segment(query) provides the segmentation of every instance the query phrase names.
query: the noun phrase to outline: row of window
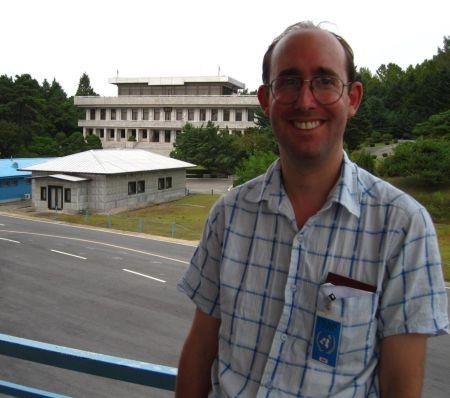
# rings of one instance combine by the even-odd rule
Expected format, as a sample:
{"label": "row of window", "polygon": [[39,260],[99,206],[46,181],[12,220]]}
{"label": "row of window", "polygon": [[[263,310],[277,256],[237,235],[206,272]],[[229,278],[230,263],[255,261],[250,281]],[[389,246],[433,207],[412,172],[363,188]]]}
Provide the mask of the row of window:
{"label": "row of window", "polygon": [[[170,129],[163,132],[158,130],[151,130],[149,135],[149,131],[146,129],[140,129],[138,138],[136,129],[129,129],[129,134],[127,138],[125,129],[117,129],[118,136],[116,137],[122,140],[129,139],[133,141],[138,140],[146,140],[150,137],[150,142],[161,142],[160,138],[163,137],[163,142],[168,143],[172,142],[172,137]],[[106,129],[108,135],[108,139],[116,139],[115,129]],[[100,139],[105,139],[105,128],[98,128],[97,132]],[[87,134],[89,135],[94,133],[94,130],[91,128],[87,128]],[[176,135],[180,134],[181,130],[176,131]]]}
{"label": "row of window", "polygon": [[[71,203],[71,189],[69,188],[65,188],[64,191],[64,202],[67,203]],[[40,200],[43,201],[47,201],[47,187],[41,187],[40,192]]]}
{"label": "row of window", "polygon": [[[144,193],[145,191],[145,180],[140,180],[138,181],[134,181],[128,182],[128,195],[133,195],[137,193]],[[172,188],[172,177],[160,177],[162,178],[158,178],[158,190],[161,190],[168,189]]]}
{"label": "row of window", "polygon": [[[163,116],[160,108],[142,108],[141,110],[137,108],[131,108],[131,120],[150,120],[151,115],[153,120],[161,120],[162,116],[164,121],[171,121],[173,116],[178,121],[185,121],[185,116],[182,109],[163,108]],[[109,120],[128,120],[128,108],[114,109],[110,109]],[[219,109],[210,109],[209,116],[209,121],[219,121]],[[238,122],[243,121],[243,109],[235,109],[234,116],[234,121]],[[230,109],[222,109],[222,121],[231,121],[231,113]],[[255,113],[254,109],[249,108],[246,109],[247,117],[247,121],[253,122],[255,117]],[[199,111],[199,121],[207,121],[207,109],[200,108]],[[187,121],[195,121],[195,109],[187,109]],[[89,120],[96,120],[97,114],[96,109],[94,108],[89,110]],[[107,120],[107,110],[103,108],[99,111],[100,120]]]}

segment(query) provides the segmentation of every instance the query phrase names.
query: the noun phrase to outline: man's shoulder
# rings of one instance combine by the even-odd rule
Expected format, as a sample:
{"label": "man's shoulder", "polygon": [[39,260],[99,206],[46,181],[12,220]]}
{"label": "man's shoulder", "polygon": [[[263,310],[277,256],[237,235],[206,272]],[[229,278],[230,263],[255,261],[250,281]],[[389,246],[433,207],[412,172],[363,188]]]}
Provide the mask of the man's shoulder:
{"label": "man's shoulder", "polygon": [[361,197],[369,206],[383,208],[390,207],[396,209],[409,216],[423,210],[424,206],[407,193],[396,187],[387,181],[376,176],[375,176],[366,170],[357,166],[357,179],[356,183]]}

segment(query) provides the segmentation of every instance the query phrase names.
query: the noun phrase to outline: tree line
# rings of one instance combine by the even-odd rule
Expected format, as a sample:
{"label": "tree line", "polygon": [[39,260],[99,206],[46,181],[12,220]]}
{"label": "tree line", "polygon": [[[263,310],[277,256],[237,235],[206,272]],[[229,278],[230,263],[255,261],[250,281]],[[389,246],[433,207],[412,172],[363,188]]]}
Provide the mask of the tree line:
{"label": "tree line", "polygon": [[[51,83],[46,80],[41,84],[27,73],[13,78],[6,75],[0,76],[0,158],[16,157],[60,156],[82,151],[88,149],[101,148],[100,140],[95,136],[90,136],[85,140],[77,125],[84,111],[74,106],[73,97],[68,97],[58,82],[54,79]],[[96,95],[90,84],[89,76],[85,73],[81,76],[76,95]]]}

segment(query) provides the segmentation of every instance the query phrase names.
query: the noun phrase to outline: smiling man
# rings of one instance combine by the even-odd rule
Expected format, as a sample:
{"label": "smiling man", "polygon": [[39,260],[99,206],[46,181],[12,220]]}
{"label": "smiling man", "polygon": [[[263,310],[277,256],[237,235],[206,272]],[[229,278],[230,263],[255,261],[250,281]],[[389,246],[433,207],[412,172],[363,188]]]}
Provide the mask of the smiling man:
{"label": "smiling man", "polygon": [[410,197],[352,163],[342,149],[347,120],[357,112],[362,96],[362,84],[356,81],[352,50],[342,38],[305,21],[290,27],[269,46],[263,61],[263,83],[258,92],[261,107],[269,119],[279,143],[280,157],[263,175],[233,190],[218,201],[207,220],[202,239],[179,286],[196,304],[197,310],[181,356],[176,397],[407,397],[420,397],[427,336],[448,332],[447,304],[435,231],[427,211]]}

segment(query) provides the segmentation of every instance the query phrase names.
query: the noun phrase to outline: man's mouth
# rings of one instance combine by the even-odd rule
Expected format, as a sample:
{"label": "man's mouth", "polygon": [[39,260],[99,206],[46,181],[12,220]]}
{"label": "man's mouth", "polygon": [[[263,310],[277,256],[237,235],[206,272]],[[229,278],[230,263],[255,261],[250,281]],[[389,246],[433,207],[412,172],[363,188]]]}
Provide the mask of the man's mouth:
{"label": "man's mouth", "polygon": [[298,129],[305,130],[310,130],[315,128],[322,124],[322,121],[318,120],[314,120],[312,121],[295,121],[293,122],[294,126]]}

